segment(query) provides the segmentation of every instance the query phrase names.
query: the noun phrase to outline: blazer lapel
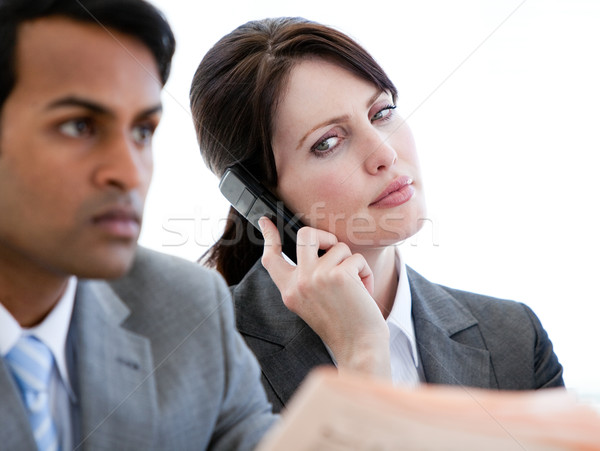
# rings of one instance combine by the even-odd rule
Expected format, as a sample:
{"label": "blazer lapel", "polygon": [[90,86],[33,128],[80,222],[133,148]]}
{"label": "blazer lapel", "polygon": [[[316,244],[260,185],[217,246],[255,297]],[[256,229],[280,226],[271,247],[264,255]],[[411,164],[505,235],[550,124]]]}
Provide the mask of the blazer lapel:
{"label": "blazer lapel", "polygon": [[37,451],[37,445],[35,443],[27,415],[19,390],[8,368],[3,359],[0,360],[0,448],[12,450]]}
{"label": "blazer lapel", "polygon": [[122,323],[129,315],[129,311],[106,282],[80,281],[77,292],[73,317],[68,343],[68,358],[76,376],[72,378],[74,390],[77,398],[81,424],[81,436],[75,441],[86,449],[150,449],[154,440],[153,434],[156,430],[157,398],[153,373],[154,367],[149,340],[122,327]]}
{"label": "blazer lapel", "polygon": [[263,357],[260,361],[264,376],[269,382],[278,396],[286,403],[297,389],[300,384],[314,367],[324,365],[333,365],[333,361],[319,337],[305,322],[299,333],[289,339],[282,336],[280,342],[283,347],[280,351]]}
{"label": "blazer lapel", "polygon": [[491,366],[490,354],[487,350],[479,329],[477,320],[448,293],[439,286],[431,283],[410,268],[407,268],[411,289],[413,319],[415,326],[415,332],[426,381],[432,383],[492,388],[498,387]]}
{"label": "blazer lapel", "polygon": [[299,317],[288,309],[283,303],[279,291],[259,260],[238,286],[232,288],[236,307],[236,316],[238,329],[244,336],[259,361],[264,376],[268,381],[279,398],[285,404],[311,369],[321,365],[333,365],[333,361],[318,335]]}

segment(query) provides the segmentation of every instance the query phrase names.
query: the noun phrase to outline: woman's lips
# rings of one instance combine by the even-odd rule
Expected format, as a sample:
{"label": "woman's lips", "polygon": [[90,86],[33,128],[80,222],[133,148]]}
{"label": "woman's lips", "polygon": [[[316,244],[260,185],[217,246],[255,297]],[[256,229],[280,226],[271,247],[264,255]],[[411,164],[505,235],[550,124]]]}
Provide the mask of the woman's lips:
{"label": "woman's lips", "polygon": [[396,179],[369,205],[370,207],[387,208],[398,206],[403,204],[411,199],[415,191],[412,185],[413,181],[409,176],[403,176]]}

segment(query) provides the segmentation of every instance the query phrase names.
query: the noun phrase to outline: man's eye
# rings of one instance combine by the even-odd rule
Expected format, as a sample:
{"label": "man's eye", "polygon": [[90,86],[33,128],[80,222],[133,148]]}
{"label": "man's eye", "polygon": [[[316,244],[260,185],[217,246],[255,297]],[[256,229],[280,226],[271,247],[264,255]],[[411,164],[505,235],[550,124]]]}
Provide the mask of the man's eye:
{"label": "man's eye", "polygon": [[155,127],[151,125],[140,125],[133,128],[132,134],[134,141],[140,144],[149,144],[152,139],[154,133]]}
{"label": "man's eye", "polygon": [[60,132],[67,136],[71,137],[76,138],[84,136],[88,136],[94,132],[92,122],[88,119],[74,119],[66,122],[62,123],[59,127]]}

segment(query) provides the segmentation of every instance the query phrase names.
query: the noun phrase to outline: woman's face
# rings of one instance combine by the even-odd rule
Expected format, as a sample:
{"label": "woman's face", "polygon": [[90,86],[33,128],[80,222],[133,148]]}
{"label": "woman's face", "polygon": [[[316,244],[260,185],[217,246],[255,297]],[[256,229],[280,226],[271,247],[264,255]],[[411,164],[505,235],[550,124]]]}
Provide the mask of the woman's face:
{"label": "woman's face", "polygon": [[418,160],[411,131],[403,119],[396,114],[391,96],[339,66],[321,59],[311,59],[297,63],[291,72],[287,87],[274,114],[274,131],[272,141],[278,176],[277,194],[292,211],[301,215],[304,222],[308,225],[334,233],[340,241],[347,243],[353,251],[392,244],[405,239],[417,232],[425,214],[425,204]]}

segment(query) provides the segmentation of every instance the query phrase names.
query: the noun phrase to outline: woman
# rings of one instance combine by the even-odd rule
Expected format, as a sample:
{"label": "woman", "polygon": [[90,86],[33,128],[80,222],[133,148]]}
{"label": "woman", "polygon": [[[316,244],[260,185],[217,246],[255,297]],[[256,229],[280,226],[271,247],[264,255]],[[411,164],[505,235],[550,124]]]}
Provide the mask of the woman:
{"label": "woman", "polygon": [[[408,125],[394,112],[397,90],[373,58],[353,40],[334,29],[299,18],[280,18],[249,22],[222,38],[206,55],[196,71],[191,90],[191,106],[203,158],[214,173],[221,177],[226,168],[238,162],[264,183],[307,225],[298,233],[297,266],[282,257],[278,231],[266,217],[261,220],[264,250],[243,218],[232,208],[223,236],[207,253],[206,262],[220,271],[232,287],[239,330],[261,363],[265,388],[275,410],[281,410],[307,373],[317,365],[335,363],[340,370],[359,371],[405,384],[428,382],[505,389],[532,389],[563,385],[562,370],[546,334],[535,314],[523,304],[499,300],[435,285],[404,265],[395,244],[417,233],[425,213],[423,187],[414,142]],[[321,257],[317,249],[327,250]]]}

